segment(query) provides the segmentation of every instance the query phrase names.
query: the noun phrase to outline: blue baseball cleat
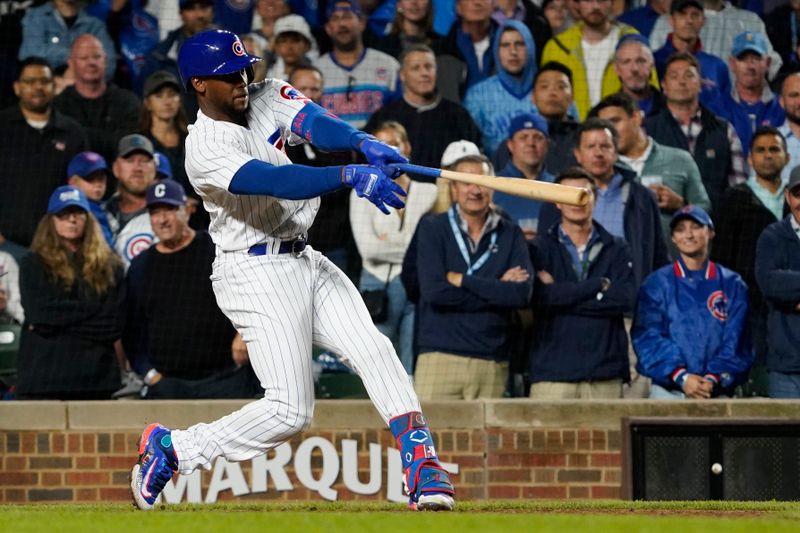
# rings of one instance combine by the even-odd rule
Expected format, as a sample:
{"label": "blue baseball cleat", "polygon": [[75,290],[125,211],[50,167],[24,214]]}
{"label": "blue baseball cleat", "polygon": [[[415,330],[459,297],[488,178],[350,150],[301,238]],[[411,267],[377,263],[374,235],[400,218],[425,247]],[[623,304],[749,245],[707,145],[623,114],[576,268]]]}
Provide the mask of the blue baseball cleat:
{"label": "blue baseball cleat", "polygon": [[434,445],[432,436],[422,413],[411,412],[392,418],[389,424],[401,453],[404,474],[403,478],[406,490],[409,496],[409,508],[416,510],[449,511],[455,507],[454,490],[449,475],[439,462]]}
{"label": "blue baseball cleat", "polygon": [[139,444],[139,458],[138,462],[131,471],[131,491],[135,505],[142,510],[152,510],[156,500],[168,481],[172,478],[174,472],[178,467],[178,461],[171,440],[171,431],[159,424],[155,423],[147,426],[143,432]]}

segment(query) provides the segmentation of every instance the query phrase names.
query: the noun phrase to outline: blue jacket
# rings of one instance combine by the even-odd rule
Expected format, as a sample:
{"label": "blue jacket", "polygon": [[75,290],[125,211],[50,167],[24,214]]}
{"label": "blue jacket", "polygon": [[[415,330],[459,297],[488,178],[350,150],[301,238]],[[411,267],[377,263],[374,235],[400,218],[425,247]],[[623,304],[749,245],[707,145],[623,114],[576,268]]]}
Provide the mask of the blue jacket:
{"label": "blue jacket", "polygon": [[[599,237],[589,249],[589,268],[587,278],[580,281],[567,248],[559,241],[559,222],[535,239],[529,248],[536,272],[546,270],[556,282],[546,285],[536,278],[533,298],[534,316],[533,340],[529,354],[529,375],[532,382],[550,381],[571,382],[606,380],[619,378],[629,382],[628,341],[624,325],[624,314],[632,310],[635,293],[635,284],[628,244],[612,235],[595,221],[594,227]],[[611,287],[599,298],[603,276],[611,281]]]}
{"label": "blue jacket", "polygon": [[728,391],[745,380],[754,359],[754,354],[749,339],[747,318],[748,304],[747,286],[738,274],[709,260],[705,270],[699,273],[690,273],[679,258],[674,264],[664,266],[649,276],[641,287],[631,337],[638,358],[637,367],[638,372],[653,379],[656,384],[671,390],[681,390],[674,380],[684,371],[702,376],[713,375],[724,391]]}
{"label": "blue jacket", "polygon": [[[495,245],[491,246],[491,231],[484,234],[475,252],[469,255],[472,264],[488,250],[493,249],[484,265],[471,275],[464,275],[461,288],[447,282],[446,272],[466,273],[467,268],[456,241],[446,213],[424,216],[416,229],[417,249],[417,267],[420,295],[417,311],[418,332],[417,337],[420,353],[436,351],[500,361],[508,360],[508,346],[511,310],[526,307],[530,300],[532,281],[518,283],[500,281],[500,277],[510,268],[520,266],[533,275],[525,239],[518,226],[501,217],[496,226],[497,239]],[[465,244],[470,238],[462,231]]]}
{"label": "blue jacket", "polygon": [[767,352],[767,369],[774,371],[796,374],[800,373],[800,312],[796,308],[800,300],[800,242],[791,225],[790,219],[793,215],[789,214],[786,218],[770,225],[762,232],[757,244],[755,273],[758,284],[769,305],[768,323]]}
{"label": "blue jacket", "polygon": [[29,9],[22,20],[23,38],[18,57],[21,60],[34,56],[46,59],[53,68],[66,65],[72,43],[78,37],[87,33],[91,34],[99,39],[107,55],[106,72],[106,79],[112,79],[116,64],[115,46],[106,29],[104,22],[99,19],[87,14],[84,10],[80,10],[73,26],[68,29],[62,17],[51,2],[39,6]]}
{"label": "blue jacket", "polygon": [[[630,248],[637,288],[653,270],[669,263],[669,257],[660,222],[660,212],[653,195],[650,190],[635,182],[635,172],[622,166],[615,168],[623,176],[623,198],[625,198],[624,223],[625,240]],[[547,231],[550,227],[561,219],[560,213],[553,203],[545,203],[539,213],[538,232]]]}
{"label": "blue jacket", "polygon": [[[537,71],[536,58],[536,46],[529,29],[519,21],[511,20],[504,23],[497,32],[492,44],[494,62],[497,67],[496,74],[472,86],[467,90],[463,104],[483,133],[482,143],[485,153],[492,158],[499,144],[508,137],[509,124],[513,117],[523,112],[536,111],[531,98],[534,77]],[[506,29],[514,29],[522,35],[527,51],[527,62],[519,76],[513,76],[502,68],[499,59],[499,38]]]}
{"label": "blue jacket", "polygon": [[[764,99],[752,104],[736,99],[730,92],[722,94],[719,101],[718,110],[711,107],[718,115],[732,123],[741,141],[744,155],[748,154],[753,134],[758,127],[765,126],[779,127],[784,124],[786,117],[784,109],[780,105],[778,95],[769,90],[765,89]],[[766,100],[770,95],[770,99]],[[791,163],[793,167],[795,163]]]}

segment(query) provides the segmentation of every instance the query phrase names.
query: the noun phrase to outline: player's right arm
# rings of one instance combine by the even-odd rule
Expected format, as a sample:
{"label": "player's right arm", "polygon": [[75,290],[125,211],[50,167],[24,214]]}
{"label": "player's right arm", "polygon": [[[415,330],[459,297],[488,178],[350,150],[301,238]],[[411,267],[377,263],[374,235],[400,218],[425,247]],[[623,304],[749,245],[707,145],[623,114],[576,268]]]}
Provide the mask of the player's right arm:
{"label": "player's right arm", "polygon": [[396,196],[405,192],[387,177],[380,169],[366,165],[351,165],[320,168],[294,164],[278,165],[256,159],[247,152],[244,140],[237,133],[236,127],[219,121],[197,123],[190,133],[186,143],[186,168],[194,186],[209,191],[223,189],[235,195],[262,195],[291,200],[310,199],[346,186],[355,190],[358,195],[367,198],[384,212],[388,212],[384,204],[401,209],[405,204]]}

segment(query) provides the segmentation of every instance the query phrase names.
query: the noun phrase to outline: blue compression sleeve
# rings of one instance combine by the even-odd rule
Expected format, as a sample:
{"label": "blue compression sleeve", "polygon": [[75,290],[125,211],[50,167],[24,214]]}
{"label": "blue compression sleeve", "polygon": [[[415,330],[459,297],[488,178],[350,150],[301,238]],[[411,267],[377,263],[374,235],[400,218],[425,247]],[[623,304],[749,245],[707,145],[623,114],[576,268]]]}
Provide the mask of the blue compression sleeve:
{"label": "blue compression sleeve", "polygon": [[312,102],[305,105],[296,115],[292,123],[292,132],[319,148],[327,151],[358,150],[360,144],[368,135],[331,114],[324,108]]}
{"label": "blue compression sleeve", "polygon": [[229,191],[234,194],[245,195],[264,195],[291,200],[297,200],[314,198],[323,194],[337,190],[344,186],[341,166],[325,167],[313,167],[295,164],[276,166],[259,160],[253,159],[239,168],[233,177],[228,187]]}

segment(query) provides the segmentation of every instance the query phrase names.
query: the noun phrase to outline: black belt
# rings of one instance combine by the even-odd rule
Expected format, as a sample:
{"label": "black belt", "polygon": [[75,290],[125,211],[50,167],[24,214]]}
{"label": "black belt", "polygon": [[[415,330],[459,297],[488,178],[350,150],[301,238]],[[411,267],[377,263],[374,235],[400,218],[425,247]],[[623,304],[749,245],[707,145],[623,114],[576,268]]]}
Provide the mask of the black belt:
{"label": "black belt", "polygon": [[[278,254],[291,253],[297,256],[303,252],[306,246],[306,240],[302,238],[298,238],[290,241],[282,241],[279,246],[277,252]],[[269,253],[269,245],[265,243],[254,245],[248,249],[248,254],[251,256],[261,256]]]}

